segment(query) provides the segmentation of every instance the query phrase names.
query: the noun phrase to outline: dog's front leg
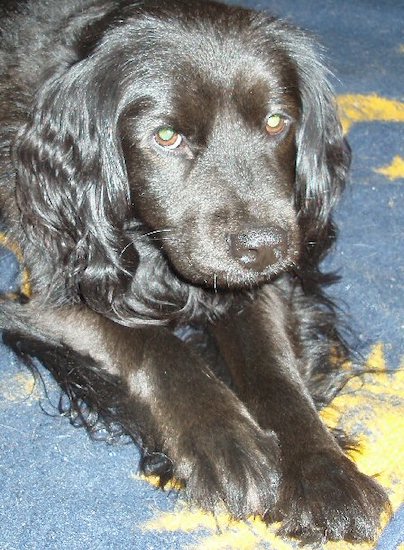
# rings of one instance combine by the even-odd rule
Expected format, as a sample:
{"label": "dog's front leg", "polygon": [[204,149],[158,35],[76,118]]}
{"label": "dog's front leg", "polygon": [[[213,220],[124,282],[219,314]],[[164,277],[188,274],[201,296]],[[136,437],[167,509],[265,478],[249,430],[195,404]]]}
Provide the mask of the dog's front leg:
{"label": "dog's front leg", "polygon": [[[174,477],[186,485],[186,493],[191,501],[211,510],[223,502],[232,515],[239,518],[254,514],[264,515],[273,506],[277,496],[279,478],[278,461],[279,449],[277,439],[270,430],[262,430],[242,403],[229,388],[219,381],[197,355],[165,328],[149,326],[130,328],[119,325],[83,307],[75,307],[52,310],[45,310],[33,302],[23,306],[13,306],[6,339],[17,348],[28,353],[35,353],[46,364],[57,358],[58,379],[66,386],[73,376],[75,387],[80,386],[81,397],[97,404],[98,400],[92,380],[103,372],[101,388],[103,394],[120,391],[120,411],[124,410],[124,426],[133,416],[133,425],[139,425],[149,452],[163,452],[172,460]],[[120,382],[106,388],[109,376]]]}
{"label": "dog's front leg", "polygon": [[373,539],[379,523],[381,511],[388,508],[388,500],[384,492],[375,481],[360,473],[352,462],[344,455],[333,436],[322,422],[300,373],[305,371],[296,350],[290,331],[296,321],[286,298],[276,286],[269,285],[260,290],[256,300],[217,324],[215,332],[219,347],[232,373],[236,388],[236,392],[257,420],[262,429],[272,429],[278,436],[281,448],[282,480],[279,500],[274,512],[268,515],[268,519],[284,519],[282,533],[308,539],[345,539],[352,540]]}

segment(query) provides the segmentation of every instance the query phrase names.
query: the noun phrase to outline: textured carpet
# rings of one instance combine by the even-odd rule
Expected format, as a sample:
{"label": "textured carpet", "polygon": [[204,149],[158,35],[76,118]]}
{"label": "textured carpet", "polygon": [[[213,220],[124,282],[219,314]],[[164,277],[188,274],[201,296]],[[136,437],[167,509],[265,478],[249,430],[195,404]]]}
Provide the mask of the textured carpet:
{"label": "textured carpet", "polygon": [[[397,369],[404,365],[402,342],[404,319],[403,299],[404,229],[404,4],[398,1],[346,0],[264,0],[260,2],[246,0],[240,4],[268,9],[313,31],[327,48],[331,64],[338,79],[336,83],[343,120],[354,154],[351,186],[338,211],[341,241],[328,263],[344,277],[332,292],[343,301],[359,338],[358,347],[379,374],[369,375],[361,384],[353,382],[323,415],[328,424],[340,424],[355,433],[362,433],[362,452],[354,457],[361,470],[376,475],[389,492],[395,512],[393,520],[384,529],[377,545],[359,545],[354,548],[392,550],[404,547],[404,512],[402,508],[404,476],[404,374]],[[251,550],[257,548],[284,550],[298,547],[295,542],[277,538],[273,527],[268,529],[259,521],[229,524],[226,518],[213,519],[197,511],[188,511],[175,492],[162,493],[136,475],[138,453],[133,445],[111,445],[90,440],[84,430],[72,427],[66,418],[59,416],[52,404],[58,402],[58,391],[47,377],[48,397],[8,350],[0,346],[0,550],[29,549],[162,549],[197,548],[205,550],[229,548]],[[18,263],[13,253],[3,247],[0,257],[0,292],[10,292],[19,281]],[[345,543],[328,543],[323,548],[345,550],[352,547]]]}

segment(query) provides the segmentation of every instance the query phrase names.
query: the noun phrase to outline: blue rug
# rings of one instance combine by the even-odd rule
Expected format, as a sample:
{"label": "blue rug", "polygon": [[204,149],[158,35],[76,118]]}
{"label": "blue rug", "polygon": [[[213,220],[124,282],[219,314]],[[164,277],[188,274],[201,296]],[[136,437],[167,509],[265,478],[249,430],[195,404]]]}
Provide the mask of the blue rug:
{"label": "blue rug", "polygon": [[[351,548],[394,550],[404,544],[404,510],[399,506],[403,499],[404,429],[404,380],[398,368],[403,362],[402,338],[404,323],[403,293],[404,269],[404,3],[394,0],[337,0],[261,0],[243,0],[239,4],[267,9],[313,31],[328,49],[330,62],[339,80],[335,81],[344,125],[354,152],[351,186],[339,208],[340,242],[327,264],[340,271],[343,279],[333,290],[334,295],[343,300],[359,339],[359,347],[371,366],[380,371],[336,400],[334,407],[324,413],[327,423],[343,424],[352,431],[359,430],[365,434],[362,455],[356,459],[360,468],[370,474],[376,474],[389,492],[395,511],[394,519],[384,529],[377,545],[359,545]],[[0,550],[167,549],[197,548],[204,549],[282,549],[297,548],[296,542],[278,539],[273,528],[268,529],[259,521],[229,524],[226,518],[219,518],[217,522],[196,510],[188,510],[174,491],[163,493],[137,475],[138,452],[133,445],[114,445],[91,441],[83,429],[76,429],[56,411],[59,393],[51,379],[44,373],[48,395],[5,347],[0,345]],[[0,251],[0,289],[2,293],[11,291],[19,281],[18,263],[13,253],[3,247]],[[324,549],[347,550],[352,545],[327,543]]]}

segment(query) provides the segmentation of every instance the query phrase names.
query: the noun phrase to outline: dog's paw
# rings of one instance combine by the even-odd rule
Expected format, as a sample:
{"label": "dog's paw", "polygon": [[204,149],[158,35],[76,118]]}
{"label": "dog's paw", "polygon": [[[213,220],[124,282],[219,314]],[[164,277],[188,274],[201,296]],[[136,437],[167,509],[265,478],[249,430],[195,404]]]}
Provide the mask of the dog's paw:
{"label": "dog's paw", "polygon": [[279,500],[274,513],[270,519],[283,519],[283,524],[278,534],[296,537],[306,542],[318,542],[328,540],[367,541],[373,540],[380,525],[381,512],[390,510],[389,501],[383,489],[372,479],[361,473],[351,461],[337,451],[326,450],[301,457],[292,464],[284,474]]}
{"label": "dog's paw", "polygon": [[274,505],[277,499],[280,480],[279,455],[278,439],[273,432],[261,430],[254,422],[249,423],[244,419],[238,423],[232,420],[224,419],[210,430],[199,431],[197,439],[191,434],[180,438],[177,442],[174,461],[174,478],[184,483],[186,497],[191,503],[211,512],[216,512],[223,504],[230,515],[239,520],[254,515],[264,516]]}

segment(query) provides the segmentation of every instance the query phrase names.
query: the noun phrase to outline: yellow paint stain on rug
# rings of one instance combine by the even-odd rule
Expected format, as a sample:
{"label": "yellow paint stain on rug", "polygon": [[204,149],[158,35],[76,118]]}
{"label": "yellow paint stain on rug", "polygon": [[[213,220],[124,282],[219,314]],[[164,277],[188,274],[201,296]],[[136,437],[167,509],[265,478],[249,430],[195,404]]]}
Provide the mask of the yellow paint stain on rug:
{"label": "yellow paint stain on rug", "polygon": [[403,485],[404,473],[404,370],[398,370],[388,373],[386,369],[383,346],[379,343],[373,349],[365,367],[376,371],[352,379],[347,386],[342,394],[336,397],[331,405],[320,414],[329,427],[342,426],[349,434],[360,435],[360,452],[355,452],[350,455],[357,464],[360,470],[369,475],[375,475],[378,480],[389,492],[390,498],[394,509],[398,507],[404,498],[404,489]]}
{"label": "yellow paint stain on rug", "polygon": [[[361,470],[369,475],[374,475],[389,493],[393,509],[397,509],[403,500],[404,456],[404,370],[387,371],[383,344],[378,344],[373,347],[366,363],[367,368],[370,372],[359,377],[353,377],[343,390],[321,414],[324,421],[331,427],[341,427],[354,436],[362,434],[361,439],[360,451],[352,454],[353,459]],[[278,537],[276,533],[280,524],[266,526],[262,520],[254,518],[244,522],[233,521],[225,514],[219,514],[216,518],[204,512],[187,508],[185,504],[179,501],[177,510],[171,513],[162,513],[143,525],[144,530],[161,532],[168,531],[173,532],[177,531],[197,534],[200,530],[207,531],[206,535],[198,535],[199,542],[187,548],[195,550],[257,550],[267,548],[274,550],[291,550],[300,548],[298,541]],[[375,548],[375,543],[352,544],[344,542],[329,542],[320,547],[326,550],[371,550]]]}
{"label": "yellow paint stain on rug", "polygon": [[[376,95],[347,94],[338,97],[337,101],[344,133],[347,134],[353,125],[362,122],[385,122],[400,123],[404,122],[404,103],[400,101],[381,97]],[[397,155],[393,159],[389,165],[375,169],[375,172],[382,174],[392,181],[402,178],[404,178],[404,158]],[[399,46],[404,48],[404,45]]]}
{"label": "yellow paint stain on rug", "polygon": [[24,265],[24,260],[21,248],[15,243],[11,241],[5,234],[0,232],[0,245],[6,248],[12,252],[22,267],[21,280],[21,291],[25,296],[30,297],[32,293],[29,274],[28,269]]}
{"label": "yellow paint stain on rug", "polygon": [[225,514],[215,517],[211,514],[206,513],[202,511],[188,509],[184,503],[178,503],[178,509],[175,513],[167,512],[163,513],[154,519],[143,525],[143,529],[149,531],[157,531],[162,530],[170,532],[180,531],[183,532],[193,532],[202,528],[214,531],[218,528],[226,529],[231,527],[233,523],[238,525],[239,522],[234,522]]}
{"label": "yellow paint stain on rug", "polygon": [[381,97],[376,95],[346,94],[338,97],[337,101],[344,133],[348,133],[352,125],[356,123],[376,121],[383,122],[404,122],[404,103],[400,101]]}
{"label": "yellow paint stain on rug", "polygon": [[0,378],[0,397],[6,401],[12,402],[16,402],[33,398],[32,399],[35,403],[39,397],[39,393],[37,391],[34,377],[28,372],[22,372],[20,373]]}
{"label": "yellow paint stain on rug", "polygon": [[375,170],[376,172],[381,174],[385,176],[392,181],[402,178],[404,178],[404,158],[399,156],[395,156],[392,161],[390,165],[385,166]]}
{"label": "yellow paint stain on rug", "polygon": [[[136,473],[132,473],[130,478],[137,480],[146,481],[154,487],[159,488],[160,484],[159,477],[151,475],[152,476],[146,476],[142,474]],[[172,479],[167,482],[165,486],[165,490],[171,491],[172,490],[178,491],[182,489],[184,485],[181,481]]]}

